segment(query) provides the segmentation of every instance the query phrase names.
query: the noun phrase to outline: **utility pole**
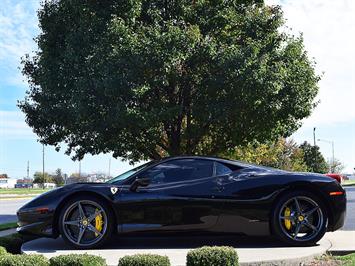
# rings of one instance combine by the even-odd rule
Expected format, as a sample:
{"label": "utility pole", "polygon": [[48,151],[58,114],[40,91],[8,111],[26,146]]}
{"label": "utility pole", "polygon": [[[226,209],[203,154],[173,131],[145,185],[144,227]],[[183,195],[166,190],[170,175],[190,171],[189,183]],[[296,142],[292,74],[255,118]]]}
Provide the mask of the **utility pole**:
{"label": "utility pole", "polygon": [[81,160],[79,160],[79,180],[81,177]]}
{"label": "utility pole", "polygon": [[317,157],[316,142],[316,127],[313,128],[313,132],[314,148],[313,146],[314,152],[314,162],[313,171],[314,173],[317,166]]}
{"label": "utility pole", "polygon": [[316,146],[316,134],[315,136],[316,127],[314,127],[313,130],[313,136],[314,142],[314,146]]}
{"label": "utility pole", "polygon": [[29,179],[29,161],[27,161],[27,179]]}
{"label": "utility pole", "polygon": [[108,174],[108,178],[110,178],[110,174],[111,164],[111,158],[109,158],[109,163]]}
{"label": "utility pole", "polygon": [[42,175],[43,185],[43,189],[45,188],[45,184],[44,186],[45,180],[44,181],[45,174],[44,176],[45,172],[45,155],[44,144],[42,144]]}
{"label": "utility pole", "polygon": [[44,144],[42,144],[42,176],[44,179],[45,165],[45,155]]}

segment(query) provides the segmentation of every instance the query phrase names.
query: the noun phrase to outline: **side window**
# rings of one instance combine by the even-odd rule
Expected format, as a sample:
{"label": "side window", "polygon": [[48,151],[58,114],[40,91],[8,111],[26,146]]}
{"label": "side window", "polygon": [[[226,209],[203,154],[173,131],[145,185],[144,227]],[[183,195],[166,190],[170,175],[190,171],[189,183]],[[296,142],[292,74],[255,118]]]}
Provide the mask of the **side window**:
{"label": "side window", "polygon": [[215,162],[216,176],[227,175],[233,172],[232,169],[231,169],[225,165],[221,163],[217,162]]}
{"label": "side window", "polygon": [[150,178],[152,184],[168,183],[172,182],[176,182],[201,178],[213,176],[213,161],[206,160],[186,159],[179,160],[173,160],[168,162],[162,163],[142,173],[142,176]]}

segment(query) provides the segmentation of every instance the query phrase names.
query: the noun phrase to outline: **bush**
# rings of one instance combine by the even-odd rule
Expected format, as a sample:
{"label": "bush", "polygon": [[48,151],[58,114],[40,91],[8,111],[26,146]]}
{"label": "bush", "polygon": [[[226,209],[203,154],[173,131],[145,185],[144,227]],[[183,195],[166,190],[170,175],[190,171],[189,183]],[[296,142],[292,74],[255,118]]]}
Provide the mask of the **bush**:
{"label": "bush", "polygon": [[233,247],[209,247],[205,246],[207,247],[203,247],[193,250],[189,251],[187,255],[187,266],[204,266],[208,265],[215,266],[238,266],[238,257],[236,252]]}
{"label": "bush", "polygon": [[0,246],[4,247],[7,251],[7,252],[15,254],[20,254],[21,252],[21,247],[24,241],[21,236],[17,234],[14,234],[9,236],[3,237],[0,238]]}
{"label": "bush", "polygon": [[6,249],[4,247],[0,246],[0,256],[3,256],[8,254]]}
{"label": "bush", "polygon": [[101,257],[93,255],[85,254],[72,254],[70,255],[61,255],[56,257],[52,257],[50,260],[50,266],[106,266],[106,260]]}
{"label": "bush", "polygon": [[10,255],[5,255],[0,258],[0,266],[49,266],[49,262],[44,256],[40,255],[14,255],[8,254]]}
{"label": "bush", "polygon": [[119,261],[118,266],[170,266],[170,262],[167,256],[163,256],[150,254],[136,254],[138,255],[126,256],[122,257]]}

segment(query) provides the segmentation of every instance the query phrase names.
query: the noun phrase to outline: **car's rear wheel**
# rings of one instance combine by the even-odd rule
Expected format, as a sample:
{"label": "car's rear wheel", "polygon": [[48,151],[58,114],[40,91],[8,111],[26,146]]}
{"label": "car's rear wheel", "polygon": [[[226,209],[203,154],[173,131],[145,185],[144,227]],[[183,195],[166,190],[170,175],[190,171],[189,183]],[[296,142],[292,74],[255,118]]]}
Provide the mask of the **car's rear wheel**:
{"label": "car's rear wheel", "polygon": [[72,199],[65,205],[59,219],[59,225],[61,234],[64,240],[71,245],[77,248],[83,249],[99,247],[108,241],[113,232],[114,224],[113,216],[112,212],[105,202],[95,197],[87,196],[80,196]]}
{"label": "car's rear wheel", "polygon": [[308,246],[316,244],[325,234],[327,226],[327,214],[324,205],[318,197],[306,191],[297,191],[288,193],[279,199],[273,211],[272,224],[272,228],[275,235],[284,242],[285,242],[291,245],[300,246]]}

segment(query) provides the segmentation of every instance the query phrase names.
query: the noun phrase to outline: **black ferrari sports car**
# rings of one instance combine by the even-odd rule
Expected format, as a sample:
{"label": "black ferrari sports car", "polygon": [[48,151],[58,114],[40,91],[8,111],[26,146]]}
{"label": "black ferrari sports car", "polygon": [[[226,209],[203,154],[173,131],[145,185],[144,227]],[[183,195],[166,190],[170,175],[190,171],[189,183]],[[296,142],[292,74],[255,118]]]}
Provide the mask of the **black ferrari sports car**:
{"label": "black ferrari sports car", "polygon": [[249,235],[273,235],[290,245],[312,245],[322,238],[326,231],[335,231],[343,226],[346,210],[346,194],[340,184],[332,178],[319,174],[290,172],[247,164],[236,161],[210,157],[185,156],[183,157],[173,157],[147,163],[131,170],[105,183],[79,183],[64,186],[43,194],[24,205],[17,213],[19,222],[18,232],[56,238],[61,235],[65,241],[77,248],[91,248],[100,246],[110,239],[113,234],[123,234],[135,232],[168,232],[172,233],[189,232],[239,233]]}

